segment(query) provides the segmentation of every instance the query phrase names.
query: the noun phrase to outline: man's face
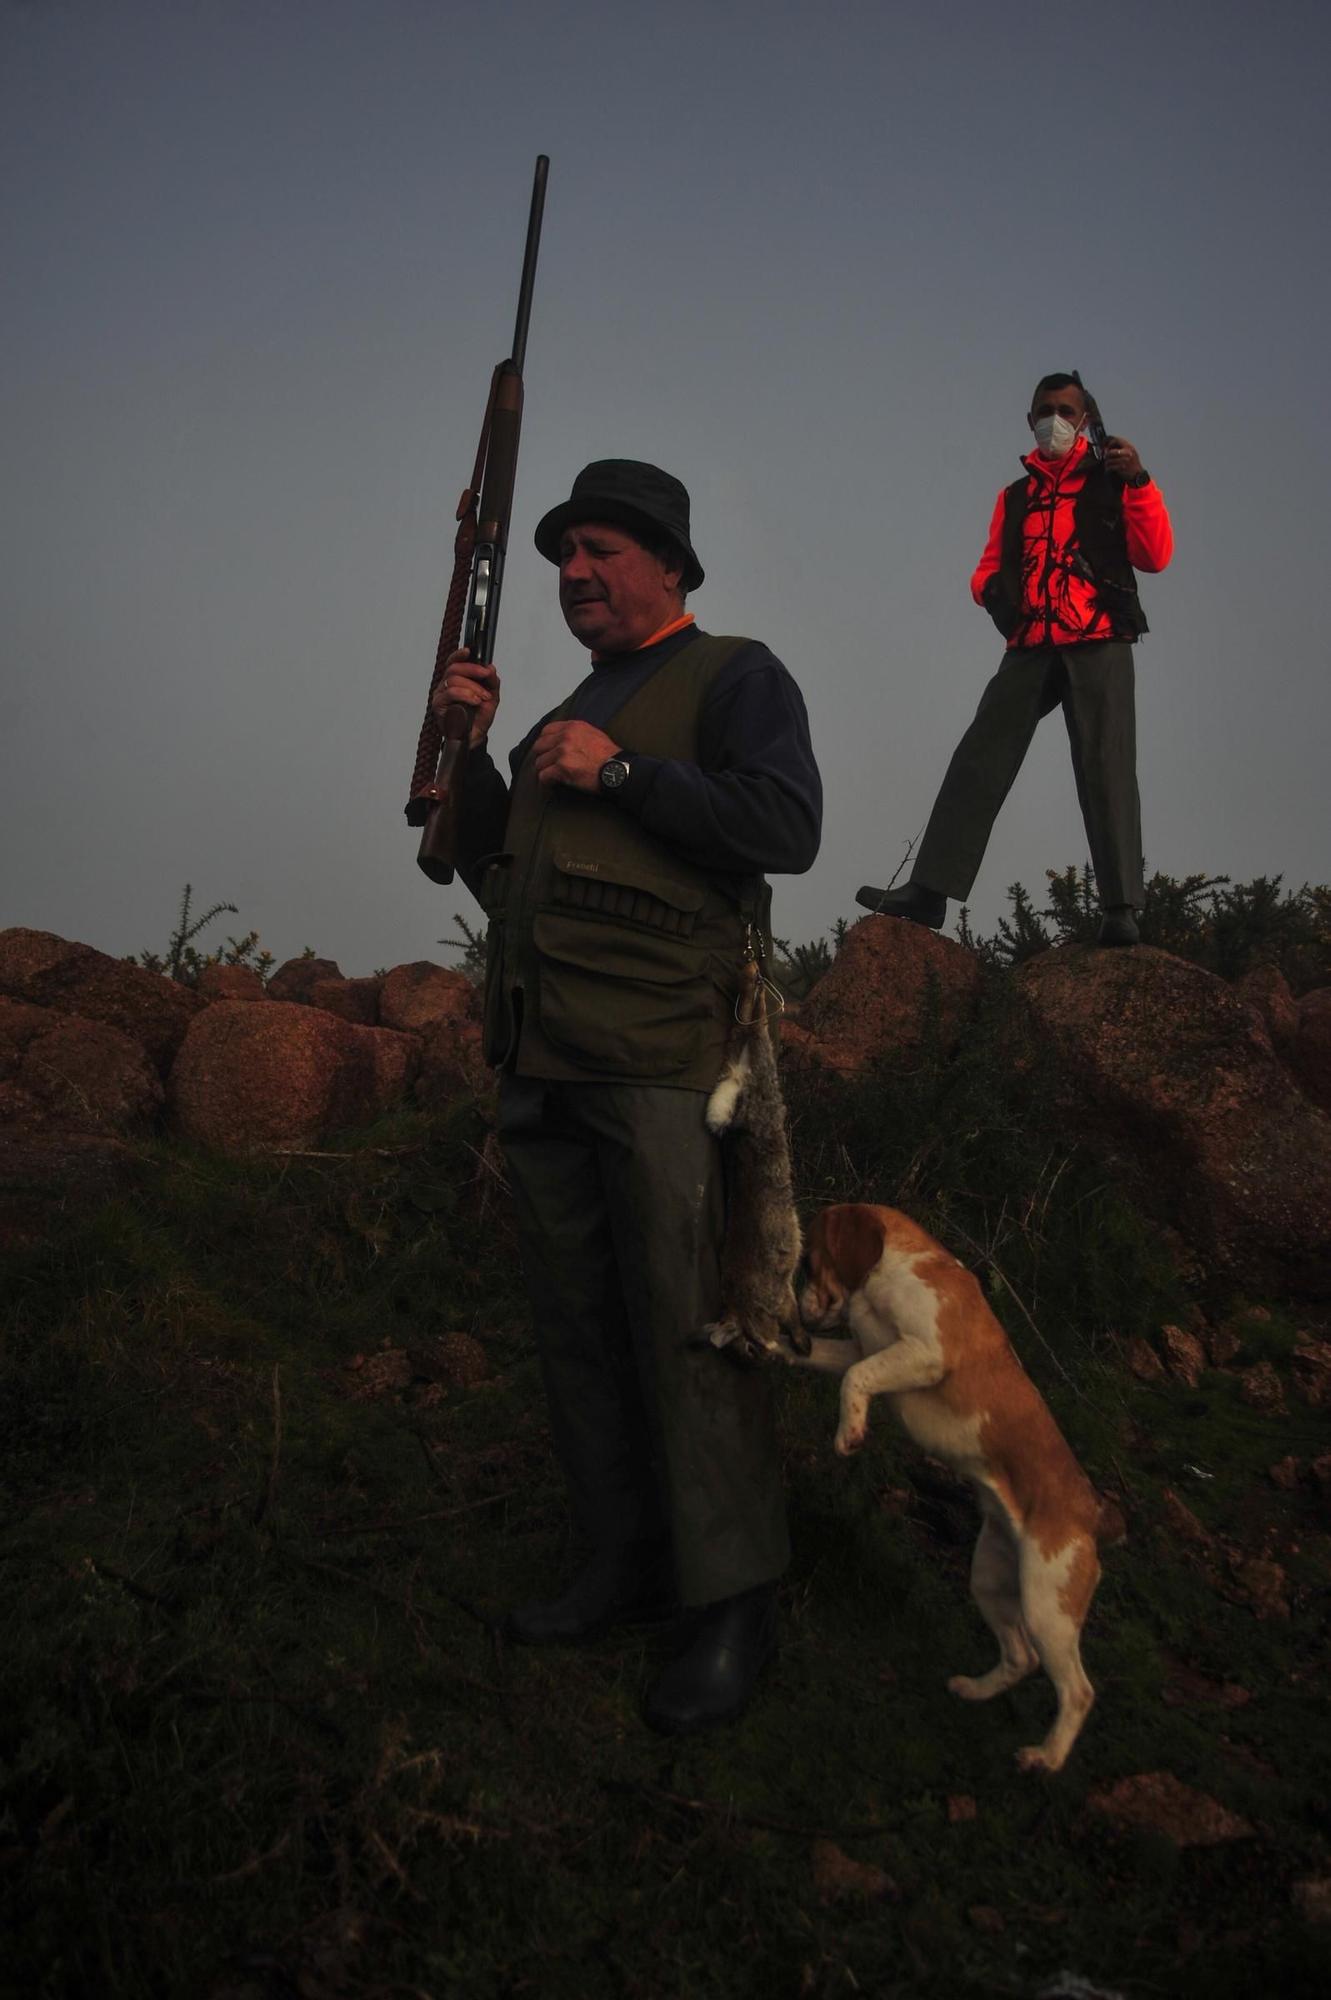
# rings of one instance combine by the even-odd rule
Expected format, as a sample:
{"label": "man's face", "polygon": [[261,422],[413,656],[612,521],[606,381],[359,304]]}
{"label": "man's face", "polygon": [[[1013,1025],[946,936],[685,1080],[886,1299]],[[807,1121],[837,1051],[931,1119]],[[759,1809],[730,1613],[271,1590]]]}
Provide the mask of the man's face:
{"label": "man's face", "polygon": [[559,601],[569,629],[582,644],[601,655],[635,650],[658,629],[680,615],[682,608],[679,586],[681,572],[640,546],[626,529],[592,521],[569,526],[560,538]]}
{"label": "man's face", "polygon": [[1077,430],[1088,413],[1084,393],[1075,386],[1069,385],[1055,390],[1047,389],[1039,393],[1028,416],[1028,424],[1032,431],[1039,418],[1060,415]]}

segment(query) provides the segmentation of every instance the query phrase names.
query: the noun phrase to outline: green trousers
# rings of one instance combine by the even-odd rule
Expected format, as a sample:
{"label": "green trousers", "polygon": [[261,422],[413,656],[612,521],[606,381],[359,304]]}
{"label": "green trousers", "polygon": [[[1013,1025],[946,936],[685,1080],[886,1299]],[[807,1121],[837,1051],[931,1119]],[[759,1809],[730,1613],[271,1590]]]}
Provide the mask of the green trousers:
{"label": "green trousers", "polygon": [[499,1131],[515,1203],[521,1249],[555,1446],[569,1485],[575,1523],[592,1549],[632,1551],[670,1542],[682,1603],[706,1605],[777,1577],[788,1563],[789,1544],[769,1379],[711,1347],[701,1329],[718,1315],[720,1258],[725,1216],[723,1153],[704,1125],[705,1092],[636,1084],[568,1084],[504,1075],[500,1084]]}
{"label": "green trousers", "polygon": [[911,880],[962,901],[973,887],[996,816],[1016,777],[1039,721],[1057,705],[1064,709],[1078,796],[1101,903],[1142,907],[1143,866],[1136,756],[1133,648],[1128,643],[1115,641],[1016,649],[1008,653],[984,692],[973,720],[953,755],[912,867]]}

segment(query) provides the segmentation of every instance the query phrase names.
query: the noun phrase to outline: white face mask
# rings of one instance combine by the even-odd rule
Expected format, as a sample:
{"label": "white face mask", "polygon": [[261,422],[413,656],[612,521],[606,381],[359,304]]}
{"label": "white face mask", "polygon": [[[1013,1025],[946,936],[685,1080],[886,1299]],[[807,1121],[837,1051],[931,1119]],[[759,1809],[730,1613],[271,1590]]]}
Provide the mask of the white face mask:
{"label": "white face mask", "polygon": [[1039,449],[1047,456],[1061,458],[1069,453],[1078,434],[1078,428],[1061,415],[1056,414],[1039,418],[1033,426],[1034,436]]}

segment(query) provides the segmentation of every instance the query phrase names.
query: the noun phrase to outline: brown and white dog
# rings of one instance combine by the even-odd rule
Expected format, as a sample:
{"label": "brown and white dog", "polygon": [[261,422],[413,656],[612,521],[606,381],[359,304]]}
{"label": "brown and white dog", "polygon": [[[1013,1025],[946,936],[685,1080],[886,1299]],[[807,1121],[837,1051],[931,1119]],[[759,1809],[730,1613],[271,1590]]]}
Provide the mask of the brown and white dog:
{"label": "brown and white dog", "polygon": [[1000,1644],[999,1663],[982,1677],[953,1676],[947,1685],[964,1699],[980,1701],[1001,1693],[1042,1664],[1059,1696],[1057,1717],[1045,1741],[1017,1753],[1020,1768],[1054,1771],[1062,1767],[1095,1699],[1080,1658],[1079,1636],[1100,1576],[1096,1541],[1120,1538],[1124,1525],[1116,1507],[1096,1494],[990,1309],[974,1276],[908,1216],[891,1208],[856,1204],[822,1210],[808,1232],[799,1311],[809,1331],[847,1325],[851,1339],[814,1339],[809,1355],[788,1354],[790,1362],[842,1376],[837,1452],[849,1456],[864,1444],[870,1397],[887,1394],[912,1439],[975,1484],[983,1516],[970,1577],[975,1603]]}

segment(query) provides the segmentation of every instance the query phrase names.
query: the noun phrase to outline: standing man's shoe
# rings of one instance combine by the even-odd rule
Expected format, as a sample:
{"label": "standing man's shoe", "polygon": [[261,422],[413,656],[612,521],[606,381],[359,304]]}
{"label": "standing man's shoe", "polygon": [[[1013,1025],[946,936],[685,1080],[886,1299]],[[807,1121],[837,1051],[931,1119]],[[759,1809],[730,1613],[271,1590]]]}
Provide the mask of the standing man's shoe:
{"label": "standing man's shoe", "polygon": [[940,928],[946,919],[947,899],[945,895],[915,882],[909,882],[900,888],[892,890],[881,890],[867,885],[858,889],[855,901],[872,912],[903,918],[932,929]]}
{"label": "standing man's shoe", "polygon": [[570,1644],[591,1637],[615,1624],[648,1623],[672,1616],[677,1607],[668,1559],[658,1551],[617,1551],[595,1555],[557,1599],[528,1601],[509,1610],[503,1622],[504,1635],[518,1644]]}
{"label": "standing man's shoe", "polygon": [[1106,908],[1098,932],[1097,943],[1101,946],[1131,946],[1139,943],[1139,931],[1133,907],[1129,904]]}
{"label": "standing man's shoe", "polygon": [[769,1583],[705,1607],[687,1649],[665,1667],[645,1698],[643,1714],[650,1727],[664,1734],[680,1734],[721,1724],[737,1718],[748,1705],[761,1672],[776,1652],[776,1585]]}

